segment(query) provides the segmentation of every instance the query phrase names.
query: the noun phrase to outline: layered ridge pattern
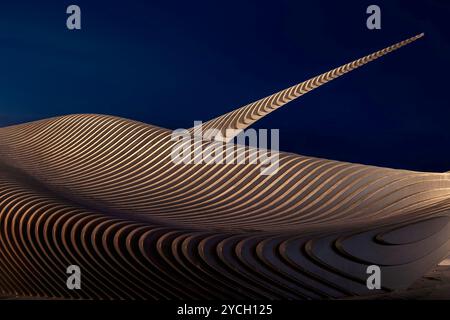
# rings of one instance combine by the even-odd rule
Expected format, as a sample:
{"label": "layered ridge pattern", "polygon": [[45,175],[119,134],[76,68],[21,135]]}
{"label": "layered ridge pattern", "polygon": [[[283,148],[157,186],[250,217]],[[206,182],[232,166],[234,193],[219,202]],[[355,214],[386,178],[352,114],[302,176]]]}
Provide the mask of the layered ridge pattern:
{"label": "layered ridge pattern", "polygon": [[[259,149],[229,143],[236,133],[227,134],[228,129],[239,131],[292,100],[342,75],[420,38],[420,34],[219,117],[204,124],[204,129],[215,128],[222,132],[224,139],[215,142],[209,135],[199,140],[195,133],[181,146],[172,140],[172,130],[112,116],[84,114],[57,117],[0,129],[0,296],[70,299],[321,299],[373,294],[366,286],[367,266],[378,265],[382,272],[382,291],[405,289],[450,253],[450,173],[414,172],[327,160],[280,152],[277,172],[271,175],[260,175],[264,165],[250,161]],[[241,164],[175,163],[170,155],[174,149],[189,146],[189,159],[199,157],[198,150],[204,150],[218,143],[224,148],[215,157],[226,158],[241,151],[245,161]],[[66,267],[76,264],[82,268],[82,290],[69,290],[66,285]]]}
{"label": "layered ridge pattern", "polygon": [[[424,173],[374,167],[281,153],[279,173],[269,176],[259,175],[260,164],[232,165],[173,164],[169,150],[174,147],[168,130],[125,119],[99,115],[71,115],[0,129],[0,189],[0,241],[3,247],[0,254],[0,290],[5,295],[69,298],[118,299],[169,299],[260,298],[282,299],[338,298],[350,295],[371,294],[365,283],[367,265],[378,264],[383,272],[383,290],[404,289],[449,253],[449,231],[450,181],[448,173]],[[83,290],[68,290],[65,286],[65,267],[77,263],[83,270]]]}

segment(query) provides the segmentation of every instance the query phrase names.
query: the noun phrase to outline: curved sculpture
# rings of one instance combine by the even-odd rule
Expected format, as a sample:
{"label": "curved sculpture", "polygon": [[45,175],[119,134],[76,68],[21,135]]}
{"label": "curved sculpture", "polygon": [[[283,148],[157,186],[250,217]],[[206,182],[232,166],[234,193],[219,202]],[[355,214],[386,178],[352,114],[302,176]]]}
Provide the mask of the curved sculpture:
{"label": "curved sculpture", "polygon": [[[306,157],[289,153],[280,153],[278,173],[268,176],[260,175],[261,164],[175,164],[170,157],[175,142],[171,140],[171,130],[111,116],[81,114],[53,118],[0,129],[0,293],[4,296],[100,299],[284,299],[336,298],[373,293],[366,286],[366,267],[374,264],[381,267],[383,291],[405,288],[448,255],[450,248],[450,174],[405,171]],[[66,267],[74,263],[83,269],[82,290],[68,290],[66,286]],[[224,129],[234,123],[252,122],[281,104],[277,102],[257,111],[250,107],[251,120],[224,122]],[[380,55],[375,54],[340,69],[343,73]],[[335,71],[318,79],[320,83],[336,77],[341,71]],[[200,142],[204,148],[215,142],[206,139]],[[288,96],[304,93],[303,89],[294,89]],[[246,157],[259,150],[246,147]]]}

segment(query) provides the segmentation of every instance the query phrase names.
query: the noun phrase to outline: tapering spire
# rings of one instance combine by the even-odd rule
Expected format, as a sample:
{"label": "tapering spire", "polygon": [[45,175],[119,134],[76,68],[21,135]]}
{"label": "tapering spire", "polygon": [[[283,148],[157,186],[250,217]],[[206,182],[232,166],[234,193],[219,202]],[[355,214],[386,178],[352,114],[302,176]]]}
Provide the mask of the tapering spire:
{"label": "tapering spire", "polygon": [[[236,136],[240,131],[245,129],[268,114],[286,104],[332,80],[337,78],[370,62],[383,56],[424,36],[424,32],[415,36],[378,51],[329,71],[274,94],[239,108],[202,124],[203,133],[207,129],[215,129],[220,130],[227,143]],[[235,132],[227,134],[226,129],[231,129]],[[203,136],[206,139],[213,139],[214,137]]]}

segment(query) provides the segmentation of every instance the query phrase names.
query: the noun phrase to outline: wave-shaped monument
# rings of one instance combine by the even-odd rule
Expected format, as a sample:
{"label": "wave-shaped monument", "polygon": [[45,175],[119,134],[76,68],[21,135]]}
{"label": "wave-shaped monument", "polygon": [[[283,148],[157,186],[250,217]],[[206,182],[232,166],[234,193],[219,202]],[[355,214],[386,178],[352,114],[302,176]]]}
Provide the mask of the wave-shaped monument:
{"label": "wave-shaped monument", "polygon": [[[81,299],[315,299],[360,296],[406,288],[445,258],[450,253],[450,174],[417,172],[333,161],[280,152],[278,172],[271,175],[260,175],[261,164],[176,164],[170,159],[174,143],[171,139],[172,130],[112,116],[78,114],[0,128],[0,296]],[[233,138],[226,129],[243,130],[279,107],[324,84],[420,38],[420,34],[204,123],[204,128],[220,128],[227,143]],[[82,290],[69,290],[66,285],[68,265],[78,265],[82,271]],[[381,290],[369,290],[366,284],[370,264],[381,268]],[[205,146],[213,142],[207,137],[200,142]]]}

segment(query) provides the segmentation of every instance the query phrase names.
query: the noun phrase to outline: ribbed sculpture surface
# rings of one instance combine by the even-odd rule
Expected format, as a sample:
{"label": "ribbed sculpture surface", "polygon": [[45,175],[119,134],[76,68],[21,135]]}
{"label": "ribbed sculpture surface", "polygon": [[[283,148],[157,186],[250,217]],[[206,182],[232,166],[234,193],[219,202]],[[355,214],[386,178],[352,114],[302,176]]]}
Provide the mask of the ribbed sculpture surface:
{"label": "ribbed sculpture surface", "polygon": [[[23,297],[118,299],[164,299],[173,298],[194,299],[259,298],[282,299],[335,298],[372,293],[366,288],[367,266],[375,264],[381,266],[383,290],[404,289],[450,253],[450,174],[405,171],[306,157],[289,153],[279,153],[279,171],[272,175],[260,175],[261,164],[175,164],[170,157],[175,144],[171,139],[171,130],[111,116],[79,114],[54,118],[0,129],[0,295]],[[271,111],[318,86],[420,37],[419,35],[235,111],[206,123],[208,128],[243,129]],[[74,263],[83,269],[83,290],[68,290],[66,286],[66,267]],[[201,144],[205,147],[214,142],[204,139]],[[248,148],[247,157],[255,150]]]}

